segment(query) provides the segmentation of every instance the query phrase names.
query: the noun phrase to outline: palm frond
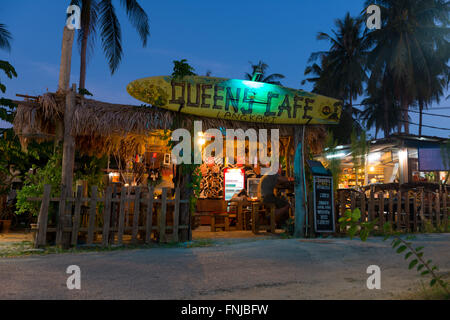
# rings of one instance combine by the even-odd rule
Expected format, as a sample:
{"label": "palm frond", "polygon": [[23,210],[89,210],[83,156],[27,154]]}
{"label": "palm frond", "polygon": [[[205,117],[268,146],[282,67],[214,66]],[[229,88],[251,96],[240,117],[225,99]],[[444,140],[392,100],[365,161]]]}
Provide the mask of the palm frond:
{"label": "palm frond", "polygon": [[99,14],[100,30],[102,45],[105,55],[108,60],[109,67],[112,75],[117,69],[119,64],[120,64],[123,52],[121,42],[121,32],[120,23],[115,13],[114,5],[113,7],[111,0],[101,0],[99,4]]}
{"label": "palm frond", "polygon": [[12,50],[11,49],[11,45],[10,43],[12,39],[11,33],[7,30],[6,25],[0,23],[0,49],[4,49],[8,51]]}
{"label": "palm frond", "polygon": [[145,47],[147,43],[147,40],[150,35],[149,19],[147,14],[142,8],[136,0],[121,0],[122,4],[125,8],[130,21],[137,31],[141,39],[143,46]]}

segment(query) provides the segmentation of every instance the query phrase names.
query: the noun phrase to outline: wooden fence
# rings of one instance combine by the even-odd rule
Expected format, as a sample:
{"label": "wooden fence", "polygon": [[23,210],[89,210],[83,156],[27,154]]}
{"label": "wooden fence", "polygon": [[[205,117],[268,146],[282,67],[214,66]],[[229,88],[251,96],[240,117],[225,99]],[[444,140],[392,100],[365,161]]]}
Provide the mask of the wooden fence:
{"label": "wooden fence", "polygon": [[442,186],[434,190],[422,187],[412,188],[397,187],[384,189],[372,184],[369,191],[361,192],[354,190],[338,190],[335,202],[336,208],[336,222],[337,230],[339,230],[338,219],[343,216],[346,210],[358,208],[361,210],[361,221],[373,221],[378,218],[378,227],[381,231],[385,222],[390,222],[394,229],[399,231],[412,232],[430,231],[428,228],[432,226],[435,229],[448,232],[450,199],[449,196],[449,187]]}
{"label": "wooden fence", "polygon": [[[156,197],[153,188],[129,187],[122,187],[119,194],[115,188],[107,187],[103,194],[99,194],[97,186],[93,186],[89,197],[84,197],[87,193],[82,186],[78,187],[75,197],[67,197],[64,187],[61,188],[61,197],[51,197],[51,186],[45,184],[43,198],[29,198],[28,201],[42,201],[36,229],[35,247],[45,246],[49,242],[55,241],[56,245],[67,245],[69,241],[72,246],[82,243],[89,245],[96,243],[106,246],[115,244],[121,245],[126,241],[135,244],[141,242],[148,244],[153,241],[165,242],[169,241],[178,242],[180,232],[189,232],[190,224],[190,218],[186,219],[185,224],[180,224],[180,208],[182,204],[188,205],[189,200],[180,200],[180,189],[176,188],[174,198],[168,199],[168,189],[164,187],[160,198]],[[49,222],[49,214],[53,209],[54,217]]]}

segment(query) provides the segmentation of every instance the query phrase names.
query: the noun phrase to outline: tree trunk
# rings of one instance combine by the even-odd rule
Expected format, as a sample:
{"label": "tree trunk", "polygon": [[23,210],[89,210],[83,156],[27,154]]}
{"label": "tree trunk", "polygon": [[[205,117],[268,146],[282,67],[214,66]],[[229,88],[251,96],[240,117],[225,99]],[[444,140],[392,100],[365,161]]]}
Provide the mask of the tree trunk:
{"label": "tree trunk", "polygon": [[423,110],[424,104],[422,99],[419,99],[419,110],[420,114],[419,123],[419,136],[422,136],[422,132]]}
{"label": "tree trunk", "polygon": [[384,137],[386,138],[388,137],[390,132],[389,123],[389,117],[388,102],[386,92],[384,92],[384,96],[383,98],[384,102],[383,106],[384,110],[384,127],[383,129],[384,133]]}
{"label": "tree trunk", "polygon": [[[73,175],[75,156],[75,140],[72,134],[72,122],[75,105],[76,89],[76,85],[74,84],[71,91],[66,96],[64,119],[64,137],[63,146],[62,169],[61,185],[65,186],[66,194],[67,197],[72,197],[73,193],[72,189],[73,185]],[[71,218],[72,206],[69,202],[66,207],[63,219],[63,227],[71,227]],[[70,232],[63,231],[63,248],[67,249],[70,245],[71,236]]]}
{"label": "tree trunk", "polygon": [[86,72],[87,62],[87,46],[89,34],[90,26],[90,18],[91,20],[90,14],[91,0],[84,0],[83,3],[81,17],[81,25],[83,32],[83,36],[81,44],[80,61],[80,70],[79,89],[85,89]]}
{"label": "tree trunk", "polygon": [[406,99],[402,99],[402,112],[403,116],[405,133],[409,133],[409,116],[408,109],[409,111],[409,106]]}

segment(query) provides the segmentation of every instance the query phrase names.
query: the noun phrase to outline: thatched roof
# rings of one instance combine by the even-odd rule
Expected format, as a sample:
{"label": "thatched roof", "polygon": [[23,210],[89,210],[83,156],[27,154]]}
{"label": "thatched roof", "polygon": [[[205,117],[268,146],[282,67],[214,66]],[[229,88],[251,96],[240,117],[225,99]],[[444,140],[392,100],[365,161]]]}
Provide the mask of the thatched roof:
{"label": "thatched roof", "polygon": [[[131,148],[144,144],[147,138],[158,130],[166,130],[170,129],[177,113],[175,112],[155,107],[112,104],[85,98],[77,95],[73,120],[72,133],[76,138],[78,148],[87,153],[105,153],[125,143]],[[37,101],[28,100],[19,102],[14,122],[14,129],[24,146],[30,139],[45,140],[55,139],[56,121],[63,118],[65,98],[65,94],[53,93],[47,93],[39,97]],[[191,116],[183,114],[183,124],[188,130],[192,127],[194,120],[202,120],[203,131],[210,128],[257,129],[280,129],[280,136],[293,136],[294,125],[271,125],[259,123],[252,123]],[[307,140],[314,145],[323,140],[326,133],[322,126],[308,126]]]}

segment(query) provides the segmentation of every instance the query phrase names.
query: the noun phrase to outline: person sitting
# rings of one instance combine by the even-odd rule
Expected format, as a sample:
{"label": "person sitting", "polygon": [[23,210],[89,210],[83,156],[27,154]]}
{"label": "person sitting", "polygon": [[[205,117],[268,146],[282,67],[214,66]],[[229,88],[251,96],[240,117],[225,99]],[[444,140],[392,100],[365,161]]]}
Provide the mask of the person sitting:
{"label": "person sitting", "polygon": [[268,173],[264,175],[261,179],[258,185],[258,196],[261,200],[263,204],[274,204],[276,209],[275,212],[275,221],[278,229],[288,220],[289,216],[289,210],[291,206],[287,201],[279,197],[275,196],[274,192],[275,186],[279,183],[285,183],[290,180],[286,177],[281,176],[281,165],[276,174],[272,174]]}

